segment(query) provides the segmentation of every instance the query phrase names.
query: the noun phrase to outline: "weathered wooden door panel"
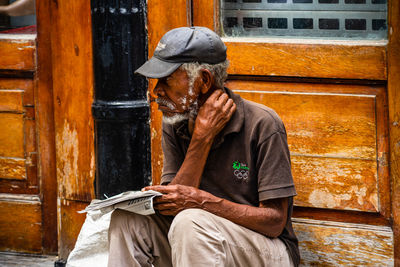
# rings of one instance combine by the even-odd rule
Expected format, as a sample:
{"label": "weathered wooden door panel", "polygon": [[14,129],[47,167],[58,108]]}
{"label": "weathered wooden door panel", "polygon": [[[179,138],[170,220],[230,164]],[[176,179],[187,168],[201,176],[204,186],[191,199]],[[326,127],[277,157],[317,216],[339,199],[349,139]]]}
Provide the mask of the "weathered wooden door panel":
{"label": "weathered wooden door panel", "polygon": [[[314,209],[312,218],[316,219],[311,225],[307,220],[295,224],[295,230],[299,236],[303,265],[335,266],[346,265],[388,266],[393,265],[393,233],[388,224],[390,216],[390,188],[387,164],[382,164],[381,155],[388,155],[388,143],[386,131],[386,103],[385,90],[383,86],[344,85],[295,83],[231,80],[225,84],[246,99],[260,103],[272,108],[279,114],[286,126],[292,161],[292,169],[298,195],[295,199],[295,208]],[[328,210],[345,211],[357,211],[357,214],[349,213],[345,216],[358,218],[359,222],[371,220],[370,213],[379,218],[373,224],[384,224],[383,226],[355,225],[344,223],[332,223],[327,227],[326,222],[318,220],[323,218]],[[336,217],[330,217],[334,222]],[[369,253],[374,249],[374,254]]]}
{"label": "weathered wooden door panel", "polygon": [[20,113],[22,114],[4,113],[0,114],[0,122],[5,128],[0,134],[0,155],[3,157],[13,157],[24,158],[25,151],[24,146],[24,120],[22,112]]}
{"label": "weathered wooden door panel", "polygon": [[298,237],[301,241],[299,245],[302,253],[302,265],[307,266],[394,266],[393,236],[392,228],[385,226],[373,226],[365,224],[342,223],[316,220],[310,220],[295,218],[293,221],[293,227]]}
{"label": "weathered wooden door panel", "polygon": [[41,203],[38,196],[25,195],[25,196],[18,195],[14,196],[10,194],[0,194],[0,209],[2,214],[0,217],[0,251],[13,251],[33,253],[38,253],[42,252],[42,216]]}
{"label": "weathered wooden door panel", "polygon": [[0,158],[0,176],[4,179],[14,179],[21,180],[26,179],[26,172],[25,159],[17,158]]}
{"label": "weathered wooden door panel", "polygon": [[23,72],[34,71],[36,66],[35,55],[35,38],[32,38],[32,35],[19,35],[16,39],[16,37],[12,35],[2,34],[0,42],[1,59],[0,62],[0,69],[4,70],[13,71],[19,71]]}
{"label": "weathered wooden door panel", "polygon": [[22,90],[4,90],[0,91],[0,111],[4,111],[21,112],[22,114],[23,108],[22,110],[23,104],[22,105],[23,99],[23,95],[24,91]]}
{"label": "weathered wooden door panel", "polygon": [[337,78],[360,79],[382,80],[387,78],[386,67],[386,41],[365,41],[361,42],[353,41],[331,41],[307,39],[293,40],[294,39],[240,38],[234,38],[231,37],[223,39],[227,45],[228,60],[232,61],[228,72],[232,74],[249,75],[259,75],[324,78]]}
{"label": "weathered wooden door panel", "polygon": [[[36,145],[34,95],[33,91],[34,83],[32,78],[0,78],[0,208],[0,250],[36,253],[42,252],[42,203],[39,196],[39,183],[37,177],[37,150]],[[28,39],[19,41],[8,39],[0,41],[0,69],[5,68],[7,72],[27,72],[34,69],[34,39]]]}
{"label": "weathered wooden door panel", "polygon": [[[377,147],[380,147],[380,153],[388,154],[383,148],[388,139],[376,137],[383,134],[378,131],[386,121],[376,119],[382,110],[384,87],[337,85],[313,85],[311,90],[307,92],[308,84],[261,82],[235,81],[228,81],[227,86],[243,96],[246,99],[261,103],[274,109],[281,117],[287,129],[289,146],[292,158],[292,168],[298,194],[294,201],[296,205],[304,207],[324,208],[373,212],[378,212],[382,210],[379,205],[386,208],[391,205],[384,196],[388,189],[386,172],[382,172],[382,177],[378,177],[378,163]],[[382,199],[378,198],[378,187],[380,188]]]}
{"label": "weathered wooden door panel", "polygon": [[13,193],[38,194],[38,187],[36,162],[37,158],[36,147],[34,102],[33,95],[33,81],[28,79],[16,79],[0,78],[0,124],[2,129],[0,133],[0,190],[4,193]]}
{"label": "weathered wooden door panel", "polygon": [[379,211],[377,191],[378,191],[376,180],[376,168],[375,164],[368,164],[361,160],[331,159],[311,158],[292,156],[292,166],[293,174],[295,178],[296,188],[299,195],[295,201],[296,205],[307,207],[354,210],[373,212]]}
{"label": "weathered wooden door panel", "polygon": [[[292,169],[298,195],[295,199],[296,208],[316,208],[320,211],[312,213],[314,219],[322,218],[325,209],[333,209],[339,211],[361,211],[361,213],[346,215],[350,217],[358,216],[359,221],[367,221],[370,213],[375,213],[378,217],[388,219],[390,215],[390,199],[387,195],[390,189],[387,166],[378,165],[379,155],[387,155],[387,136],[384,131],[385,125],[385,88],[381,86],[307,84],[233,80],[227,82],[227,86],[240,94],[243,98],[263,104],[272,108],[280,115],[287,129],[292,161]],[[354,265],[373,266],[393,266],[393,233],[390,227],[328,222],[319,220],[296,219],[294,226],[299,239],[303,265],[332,266]]]}

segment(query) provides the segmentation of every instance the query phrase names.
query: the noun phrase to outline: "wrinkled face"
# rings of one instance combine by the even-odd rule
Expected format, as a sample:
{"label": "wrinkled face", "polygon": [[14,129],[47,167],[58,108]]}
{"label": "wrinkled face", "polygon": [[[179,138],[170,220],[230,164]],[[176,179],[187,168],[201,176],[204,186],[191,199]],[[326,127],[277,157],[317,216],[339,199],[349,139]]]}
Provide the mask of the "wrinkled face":
{"label": "wrinkled face", "polygon": [[158,109],[163,112],[163,121],[170,124],[173,124],[183,120],[189,119],[190,116],[196,116],[198,108],[197,99],[199,95],[199,90],[195,81],[191,86],[186,71],[179,69],[169,76],[159,79],[154,89],[154,94],[158,97],[156,101],[158,105]]}

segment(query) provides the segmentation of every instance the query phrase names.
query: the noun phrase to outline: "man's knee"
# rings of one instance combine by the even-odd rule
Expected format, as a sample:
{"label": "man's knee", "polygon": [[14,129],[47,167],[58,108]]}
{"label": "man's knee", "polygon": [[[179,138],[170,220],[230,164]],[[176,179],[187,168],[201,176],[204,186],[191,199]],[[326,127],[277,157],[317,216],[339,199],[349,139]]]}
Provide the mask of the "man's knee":
{"label": "man's knee", "polygon": [[204,232],[204,233],[213,228],[213,223],[210,219],[211,214],[203,210],[199,209],[186,209],[175,216],[173,220],[168,234],[168,238],[170,242],[177,239],[187,238],[190,239],[195,237],[195,235],[199,235]]}
{"label": "man's knee", "polygon": [[210,213],[206,211],[199,209],[186,209],[177,214],[174,218],[172,222],[170,231],[173,230],[180,230],[184,228],[191,228],[191,224],[195,223],[198,224],[209,223],[208,216],[209,218]]}

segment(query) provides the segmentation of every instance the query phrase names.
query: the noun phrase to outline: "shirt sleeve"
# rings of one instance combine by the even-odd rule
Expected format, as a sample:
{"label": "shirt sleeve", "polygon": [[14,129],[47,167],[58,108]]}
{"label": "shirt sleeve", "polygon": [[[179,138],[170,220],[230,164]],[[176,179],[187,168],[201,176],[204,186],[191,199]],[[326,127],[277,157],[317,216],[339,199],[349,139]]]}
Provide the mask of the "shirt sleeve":
{"label": "shirt sleeve", "polygon": [[270,199],[295,196],[296,192],[291,172],[290,156],[287,142],[286,133],[278,131],[270,136],[259,145],[257,159],[258,181],[259,200],[262,201]]}
{"label": "shirt sleeve", "polygon": [[163,159],[163,168],[161,178],[161,184],[164,185],[170,183],[175,176],[183,162],[184,158],[183,154],[180,150],[175,138],[174,139],[174,134],[172,126],[163,125],[162,141]]}

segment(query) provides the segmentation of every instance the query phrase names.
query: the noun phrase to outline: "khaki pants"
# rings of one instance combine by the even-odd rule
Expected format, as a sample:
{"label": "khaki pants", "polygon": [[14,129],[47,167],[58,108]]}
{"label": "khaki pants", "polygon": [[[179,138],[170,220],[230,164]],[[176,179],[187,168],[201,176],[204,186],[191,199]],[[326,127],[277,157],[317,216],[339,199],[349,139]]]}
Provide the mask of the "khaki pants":
{"label": "khaki pants", "polygon": [[180,212],[175,218],[158,215],[144,216],[120,210],[114,211],[111,220],[109,232],[109,256],[108,267],[117,267],[131,266],[140,267],[154,266],[166,267],[170,266],[181,267],[200,267],[227,266],[260,267],[275,266],[280,267],[293,266],[284,243],[277,238],[271,239],[248,229],[235,224],[225,219],[200,209],[190,209]]}

